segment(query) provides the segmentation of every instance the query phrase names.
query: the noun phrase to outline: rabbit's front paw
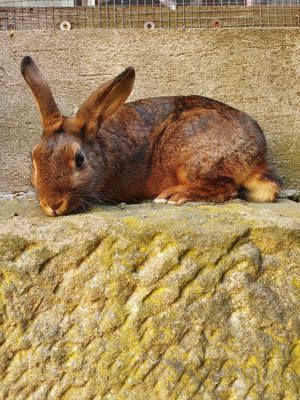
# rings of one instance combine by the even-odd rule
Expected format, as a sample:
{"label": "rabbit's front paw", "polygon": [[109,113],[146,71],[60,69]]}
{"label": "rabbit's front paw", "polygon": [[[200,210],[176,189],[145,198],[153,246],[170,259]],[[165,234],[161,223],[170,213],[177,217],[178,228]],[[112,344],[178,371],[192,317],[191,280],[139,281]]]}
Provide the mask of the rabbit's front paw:
{"label": "rabbit's front paw", "polygon": [[236,187],[234,183],[229,180],[219,179],[221,180],[200,185],[182,185],[174,186],[164,189],[154,200],[155,203],[167,203],[173,205],[180,205],[188,202],[207,201],[217,203],[221,203],[238,196],[238,192]]}
{"label": "rabbit's front paw", "polygon": [[171,205],[181,205],[189,201],[193,201],[191,197],[190,196],[190,191],[188,186],[184,185],[180,185],[176,186],[173,186],[166,189],[161,192],[153,201],[156,203],[167,203]]}

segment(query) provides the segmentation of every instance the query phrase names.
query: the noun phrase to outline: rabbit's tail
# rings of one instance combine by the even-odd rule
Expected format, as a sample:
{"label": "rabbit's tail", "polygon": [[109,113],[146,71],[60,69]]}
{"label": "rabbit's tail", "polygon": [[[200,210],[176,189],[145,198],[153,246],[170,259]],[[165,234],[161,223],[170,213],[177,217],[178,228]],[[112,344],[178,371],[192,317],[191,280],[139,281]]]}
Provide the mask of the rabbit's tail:
{"label": "rabbit's tail", "polygon": [[245,180],[242,184],[246,191],[246,196],[247,200],[257,202],[272,202],[276,200],[282,188],[282,182],[278,176],[268,167],[263,170],[253,174]]}

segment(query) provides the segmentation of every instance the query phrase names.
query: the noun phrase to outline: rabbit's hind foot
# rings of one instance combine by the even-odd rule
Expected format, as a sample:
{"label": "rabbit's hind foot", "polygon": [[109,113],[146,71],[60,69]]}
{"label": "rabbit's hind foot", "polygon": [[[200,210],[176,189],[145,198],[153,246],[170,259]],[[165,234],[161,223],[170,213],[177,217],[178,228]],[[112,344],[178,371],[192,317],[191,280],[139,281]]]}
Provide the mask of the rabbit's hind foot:
{"label": "rabbit's hind foot", "polygon": [[262,173],[257,173],[253,175],[247,180],[243,182],[243,186],[246,190],[245,198],[249,201],[260,202],[274,202],[277,198],[282,186],[282,184],[280,180],[274,173],[269,171],[266,171]]}
{"label": "rabbit's hind foot", "polygon": [[165,189],[154,199],[154,203],[167,203],[173,205],[181,205],[187,202],[207,201],[208,202],[220,203],[232,198],[234,198],[238,196],[237,188],[232,181],[226,179],[212,183],[206,183],[202,185],[182,185],[172,186]]}

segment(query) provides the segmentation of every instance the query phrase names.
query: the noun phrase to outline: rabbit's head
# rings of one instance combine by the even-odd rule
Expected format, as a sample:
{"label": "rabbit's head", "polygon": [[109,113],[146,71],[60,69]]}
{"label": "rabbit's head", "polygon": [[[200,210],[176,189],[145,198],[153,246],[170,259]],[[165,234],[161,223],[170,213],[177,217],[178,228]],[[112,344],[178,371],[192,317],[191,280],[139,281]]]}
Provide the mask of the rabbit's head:
{"label": "rabbit's head", "polygon": [[64,117],[60,113],[45,79],[32,59],[28,56],[23,58],[21,65],[21,72],[32,92],[39,111],[43,132],[40,143],[33,148],[32,155],[32,182],[36,190],[39,203],[46,214],[53,216],[65,214],[84,207],[89,199],[96,200],[95,188],[104,176],[103,163],[100,146],[96,139],[100,125],[119,109],[126,100],[132,90],[135,74],[134,68],[129,67],[115,78],[105,83],[90,95],[73,117]]}

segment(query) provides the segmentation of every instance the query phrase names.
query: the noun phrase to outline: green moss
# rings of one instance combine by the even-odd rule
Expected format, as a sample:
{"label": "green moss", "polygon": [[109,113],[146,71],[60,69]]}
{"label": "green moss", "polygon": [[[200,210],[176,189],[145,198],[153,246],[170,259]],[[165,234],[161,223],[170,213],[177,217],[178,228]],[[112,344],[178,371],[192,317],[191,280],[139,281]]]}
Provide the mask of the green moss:
{"label": "green moss", "polygon": [[11,234],[5,234],[0,237],[1,242],[0,251],[0,260],[7,261],[13,261],[19,256],[27,249],[29,249],[31,245],[34,245],[31,242],[20,236]]}
{"label": "green moss", "polygon": [[291,354],[291,358],[290,365],[289,365],[292,371],[296,371],[295,372],[300,378],[300,340],[295,344]]}
{"label": "green moss", "polygon": [[259,364],[256,357],[253,355],[251,355],[247,360],[244,365],[246,369],[247,368],[250,368],[254,366],[256,367],[260,365]]}
{"label": "green moss", "polygon": [[[292,285],[296,288],[299,289],[300,289],[300,279],[298,279],[295,277],[294,276],[291,280]],[[300,297],[300,294],[299,295]]]}

